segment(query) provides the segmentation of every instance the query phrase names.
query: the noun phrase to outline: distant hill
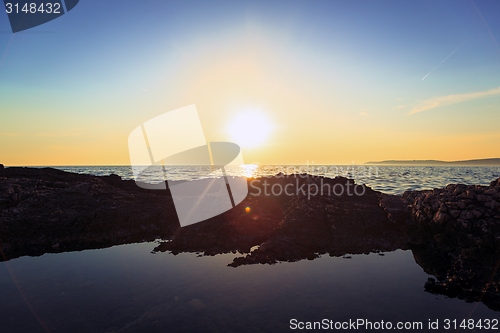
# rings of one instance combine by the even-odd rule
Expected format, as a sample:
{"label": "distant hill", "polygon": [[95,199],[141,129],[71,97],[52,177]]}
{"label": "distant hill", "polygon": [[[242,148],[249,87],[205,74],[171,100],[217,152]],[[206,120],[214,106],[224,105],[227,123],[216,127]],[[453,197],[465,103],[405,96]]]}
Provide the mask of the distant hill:
{"label": "distant hill", "polygon": [[368,162],[364,164],[377,165],[406,165],[425,166],[423,165],[432,166],[500,166],[500,158],[490,158],[488,159],[480,159],[457,161],[451,161],[429,160],[389,160],[373,162]]}

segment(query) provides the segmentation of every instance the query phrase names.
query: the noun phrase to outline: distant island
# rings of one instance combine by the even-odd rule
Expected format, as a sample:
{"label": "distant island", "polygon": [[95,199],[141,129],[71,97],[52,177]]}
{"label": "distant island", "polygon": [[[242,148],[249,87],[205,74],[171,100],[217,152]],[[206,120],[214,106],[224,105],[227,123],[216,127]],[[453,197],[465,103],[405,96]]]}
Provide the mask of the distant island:
{"label": "distant island", "polygon": [[364,164],[377,165],[403,165],[426,166],[500,166],[500,158],[490,158],[486,159],[479,159],[456,161],[451,161],[429,160],[389,160],[373,162],[367,162]]}

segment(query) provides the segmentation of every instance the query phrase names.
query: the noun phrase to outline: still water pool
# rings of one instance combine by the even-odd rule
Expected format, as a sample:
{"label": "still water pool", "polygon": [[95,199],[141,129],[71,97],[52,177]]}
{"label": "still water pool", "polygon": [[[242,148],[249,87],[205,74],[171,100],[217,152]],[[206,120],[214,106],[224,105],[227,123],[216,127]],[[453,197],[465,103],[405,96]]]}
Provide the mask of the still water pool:
{"label": "still water pool", "polygon": [[0,263],[0,285],[2,304],[0,308],[0,332],[9,332],[258,332],[290,331],[290,319],[306,322],[326,319],[337,321],[364,319],[372,321],[400,321],[423,322],[425,332],[429,320],[499,318],[499,313],[491,310],[481,303],[470,303],[424,292],[424,284],[429,276],[415,262],[411,251],[399,250],[383,254],[355,255],[349,258],[324,256],[318,259],[272,265],[253,265],[234,268],[226,266],[235,255],[229,254],[210,257],[198,257],[194,254],[150,253],[157,243],[146,243],[122,245],[104,249],[43,255],[39,257],[24,257]]}

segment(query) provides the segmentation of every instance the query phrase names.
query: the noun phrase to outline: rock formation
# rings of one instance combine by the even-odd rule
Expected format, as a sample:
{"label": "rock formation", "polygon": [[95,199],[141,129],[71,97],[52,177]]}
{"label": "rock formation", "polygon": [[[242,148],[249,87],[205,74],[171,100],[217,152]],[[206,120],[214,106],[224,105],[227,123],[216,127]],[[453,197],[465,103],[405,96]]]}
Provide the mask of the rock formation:
{"label": "rock formation", "polygon": [[482,301],[493,309],[500,310],[500,179],[494,181],[488,186],[449,185],[443,189],[436,189],[429,191],[406,192],[403,196],[410,204],[409,240],[417,263],[428,273],[434,275],[437,279],[430,279],[425,286],[428,291],[465,299],[471,301]]}
{"label": "rock formation", "polygon": [[122,180],[117,174],[102,177],[69,173],[49,168],[0,168],[0,260],[7,260],[21,256],[105,247],[132,242],[163,240],[153,251],[190,252],[212,255],[223,253],[239,253],[229,265],[234,267],[250,264],[271,264],[281,261],[313,260],[321,255],[339,256],[411,248],[416,261],[432,277],[425,285],[427,291],[481,302],[500,311],[500,276],[498,272],[500,261],[500,179],[486,186],[449,185],[445,188],[426,191],[408,191],[402,196],[386,195],[363,186],[356,185],[352,180],[340,177],[333,179],[308,175],[285,175],[249,180],[249,196],[232,210],[203,222],[180,228],[170,192],[140,189],[132,180]]}
{"label": "rock formation", "polygon": [[176,228],[176,214],[167,191],[145,191],[136,186],[133,181],[122,181],[119,176],[114,175],[103,177],[75,174],[53,169],[6,168],[0,178],[0,233],[1,253],[4,260],[24,255],[38,255],[48,252],[56,252],[104,247],[131,242],[138,242],[171,235]]}

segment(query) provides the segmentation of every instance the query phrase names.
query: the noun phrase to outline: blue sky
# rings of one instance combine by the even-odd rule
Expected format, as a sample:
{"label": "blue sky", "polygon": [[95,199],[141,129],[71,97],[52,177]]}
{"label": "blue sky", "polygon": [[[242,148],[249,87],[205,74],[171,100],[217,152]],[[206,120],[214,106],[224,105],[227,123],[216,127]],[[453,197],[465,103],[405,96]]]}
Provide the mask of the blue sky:
{"label": "blue sky", "polygon": [[461,159],[494,157],[500,140],[497,125],[500,120],[500,79],[499,21],[500,3],[493,1],[213,1],[136,1],[82,0],[71,12],[51,22],[23,32],[12,34],[6,14],[0,14],[0,150],[4,164],[128,164],[127,135],[139,124],[161,113],[190,104],[197,104],[208,141],[231,140],[225,128],[231,117],[251,107],[266,114],[276,129],[264,147],[243,150],[250,163],[304,163],[313,159],[318,163],[359,163],[375,159]]}

